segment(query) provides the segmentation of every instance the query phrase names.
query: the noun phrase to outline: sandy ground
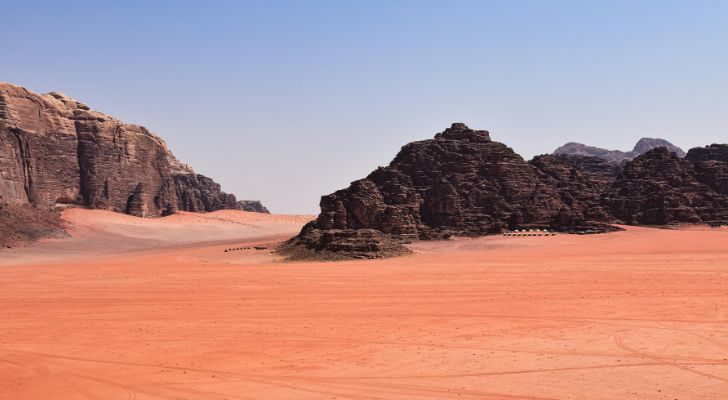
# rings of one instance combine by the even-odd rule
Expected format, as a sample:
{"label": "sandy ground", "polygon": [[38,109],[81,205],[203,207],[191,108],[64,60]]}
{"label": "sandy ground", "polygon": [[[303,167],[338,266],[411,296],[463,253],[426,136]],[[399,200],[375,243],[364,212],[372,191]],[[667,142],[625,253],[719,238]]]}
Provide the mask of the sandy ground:
{"label": "sandy ground", "polygon": [[0,399],[651,399],[728,399],[728,229],[665,230],[638,228],[602,236],[498,237],[414,244],[415,255],[387,260],[328,263],[283,263],[267,250],[222,251],[227,248],[270,244],[295,232],[308,218],[251,215],[247,213],[186,214],[163,220],[142,220],[100,212],[73,210],[65,216],[77,225],[73,239],[47,242],[32,248],[0,253]]}

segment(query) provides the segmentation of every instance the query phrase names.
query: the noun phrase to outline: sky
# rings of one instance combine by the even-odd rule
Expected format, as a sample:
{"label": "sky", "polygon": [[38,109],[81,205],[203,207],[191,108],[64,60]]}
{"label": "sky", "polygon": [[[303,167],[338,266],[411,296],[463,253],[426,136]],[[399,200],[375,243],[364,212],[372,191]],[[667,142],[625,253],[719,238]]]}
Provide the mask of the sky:
{"label": "sky", "polygon": [[0,79],[41,93],[59,91],[126,122],[144,125],[165,139],[176,156],[242,199],[259,199],[275,213],[317,213],[320,196],[342,188],[392,159],[403,144],[429,138],[456,121],[490,131],[492,139],[506,143],[525,158],[549,152],[568,141],[575,141],[612,149],[630,150],[640,137],[662,137],[685,149],[728,140],[728,1],[486,1],[128,1],[0,1],[4,42],[0,51]]}

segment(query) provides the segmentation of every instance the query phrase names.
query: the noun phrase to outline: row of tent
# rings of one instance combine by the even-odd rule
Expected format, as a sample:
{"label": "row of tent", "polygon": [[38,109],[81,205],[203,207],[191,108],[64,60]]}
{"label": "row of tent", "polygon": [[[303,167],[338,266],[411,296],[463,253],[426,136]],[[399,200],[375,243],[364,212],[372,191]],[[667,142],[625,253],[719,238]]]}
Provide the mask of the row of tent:
{"label": "row of tent", "polygon": [[503,236],[555,236],[557,233],[545,230],[535,229],[537,230],[516,230],[512,232],[503,233],[502,237]]}

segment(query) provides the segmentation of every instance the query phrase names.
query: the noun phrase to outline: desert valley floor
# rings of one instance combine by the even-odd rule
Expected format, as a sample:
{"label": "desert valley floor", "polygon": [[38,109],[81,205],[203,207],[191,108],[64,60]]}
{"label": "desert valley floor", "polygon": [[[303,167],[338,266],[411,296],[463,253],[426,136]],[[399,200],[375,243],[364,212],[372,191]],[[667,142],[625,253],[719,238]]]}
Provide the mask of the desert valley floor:
{"label": "desert valley floor", "polygon": [[63,214],[72,226],[72,237],[0,251],[0,399],[351,399],[724,399],[728,397],[728,229],[686,227],[679,229],[626,228],[624,232],[590,236],[559,235],[552,237],[492,237],[412,244],[415,254],[400,258],[329,263],[283,262],[268,248],[294,234],[312,217],[275,216],[233,211],[177,215],[152,221],[106,212],[71,209]]}

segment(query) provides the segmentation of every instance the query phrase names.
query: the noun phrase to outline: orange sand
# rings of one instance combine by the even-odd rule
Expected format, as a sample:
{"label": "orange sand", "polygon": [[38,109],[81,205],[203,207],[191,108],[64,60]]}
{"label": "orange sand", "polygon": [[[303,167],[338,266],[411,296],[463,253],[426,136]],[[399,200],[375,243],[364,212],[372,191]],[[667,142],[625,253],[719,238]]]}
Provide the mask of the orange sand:
{"label": "orange sand", "polygon": [[98,211],[70,210],[65,216],[77,225],[73,238],[0,253],[0,399],[609,399],[728,399],[728,229],[695,228],[678,230],[630,228],[625,232],[597,236],[499,237],[414,244],[415,255],[389,260],[330,263],[282,263],[267,250],[222,251],[229,247],[244,247],[283,239],[296,232],[308,217],[265,216],[234,212],[183,215],[159,220],[141,220]]}

